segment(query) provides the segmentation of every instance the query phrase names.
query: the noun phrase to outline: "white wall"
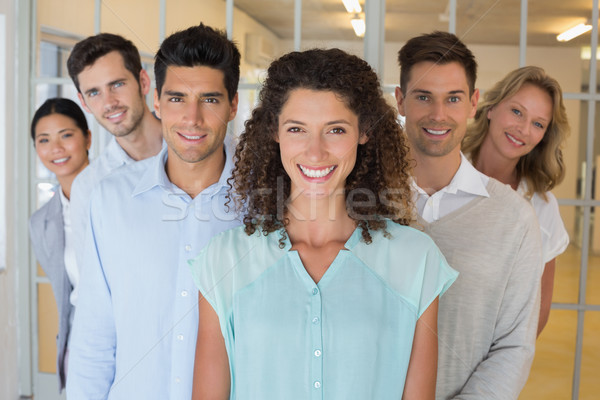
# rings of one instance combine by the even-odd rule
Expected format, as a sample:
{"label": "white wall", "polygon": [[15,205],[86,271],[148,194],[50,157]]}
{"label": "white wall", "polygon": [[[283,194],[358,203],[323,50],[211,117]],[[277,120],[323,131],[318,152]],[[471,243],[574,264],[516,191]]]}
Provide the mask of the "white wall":
{"label": "white wall", "polygon": [[[0,273],[0,400],[16,400],[18,396],[18,387],[19,377],[17,344],[17,266],[12,262],[15,242],[9,235],[7,242],[7,256],[6,261],[7,269]],[[6,99],[11,99],[14,94],[14,87],[7,83],[14,81],[7,78],[14,76],[14,47],[15,39],[14,28],[16,0],[0,0],[0,13],[6,14],[6,32],[1,32],[0,37],[5,39],[6,57],[0,61],[5,64],[6,78]],[[11,149],[14,144],[12,135],[4,135],[0,140],[5,141],[4,151],[0,156],[3,164],[0,168],[0,173],[11,171],[14,164]],[[0,131],[5,133],[14,132],[14,115],[15,109],[11,101],[7,101],[4,112],[6,116],[5,120],[0,122],[4,124],[4,129]],[[6,186],[0,188],[0,196],[5,196],[4,201],[7,206],[6,211],[6,216],[10,216],[14,205],[10,196],[11,190],[11,176],[7,174],[4,181]],[[11,232],[15,221],[11,217],[0,221],[1,224],[7,224],[7,232]]]}

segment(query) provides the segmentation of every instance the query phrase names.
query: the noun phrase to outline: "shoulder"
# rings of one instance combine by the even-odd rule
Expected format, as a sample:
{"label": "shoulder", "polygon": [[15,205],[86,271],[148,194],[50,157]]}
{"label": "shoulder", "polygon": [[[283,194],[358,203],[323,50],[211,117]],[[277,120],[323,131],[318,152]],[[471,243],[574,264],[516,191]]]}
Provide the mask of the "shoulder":
{"label": "shoulder", "polygon": [[123,165],[107,173],[96,185],[103,192],[119,192],[121,198],[124,193],[131,193],[148,169],[148,167],[153,159],[153,157],[141,161]]}
{"label": "shoulder", "polygon": [[522,220],[528,222],[536,222],[536,218],[535,213],[531,204],[508,185],[502,183],[490,177],[487,188],[489,195],[484,201],[487,213],[491,216],[495,216],[500,217],[506,221],[513,221]]}
{"label": "shoulder", "polygon": [[387,235],[382,231],[372,232],[373,242],[374,247],[386,247],[392,252],[407,248],[420,249],[424,250],[437,247],[429,235],[413,227],[399,224],[387,219],[386,231]]}
{"label": "shoulder", "polygon": [[[31,228],[36,228],[43,225],[44,221],[55,216],[58,218],[62,218],[62,206],[58,192],[54,192],[56,193],[41,207],[37,210],[31,215],[29,223]],[[60,186],[55,189],[60,191]]]}

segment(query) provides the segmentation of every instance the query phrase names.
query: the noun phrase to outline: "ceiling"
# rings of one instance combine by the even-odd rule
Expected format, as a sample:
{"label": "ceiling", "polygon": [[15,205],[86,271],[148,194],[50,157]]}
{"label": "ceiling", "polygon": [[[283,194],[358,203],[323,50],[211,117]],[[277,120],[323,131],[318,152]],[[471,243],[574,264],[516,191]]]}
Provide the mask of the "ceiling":
{"label": "ceiling", "polygon": [[[467,43],[478,44],[517,45],[519,41],[520,15],[521,0],[457,0],[457,35]],[[592,0],[528,0],[528,27],[527,44],[537,46],[581,46],[590,44],[590,34],[585,34],[569,42],[560,43],[555,40],[557,34],[591,17]],[[387,41],[404,42],[414,36],[436,30],[448,30],[448,0],[386,0],[385,37]],[[351,15],[346,12],[341,0],[302,0],[302,40],[358,40],[354,33],[350,24]],[[244,11],[275,34],[282,39],[293,39],[294,21],[294,0],[235,0],[235,6]]]}

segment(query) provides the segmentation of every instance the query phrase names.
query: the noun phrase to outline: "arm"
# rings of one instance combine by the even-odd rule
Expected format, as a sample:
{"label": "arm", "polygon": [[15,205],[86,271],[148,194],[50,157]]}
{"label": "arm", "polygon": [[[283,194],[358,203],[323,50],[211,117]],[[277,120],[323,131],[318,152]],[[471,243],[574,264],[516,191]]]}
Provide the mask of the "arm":
{"label": "arm", "polygon": [[540,281],[543,266],[540,233],[535,218],[525,218],[523,222],[526,226],[521,237],[513,239],[516,244],[521,243],[515,249],[514,262],[504,289],[504,294],[496,316],[495,326],[490,348],[487,355],[475,369],[455,399],[468,400],[483,399],[496,399],[500,400],[517,399],[527,379],[535,351],[535,343],[540,304]]}
{"label": "arm", "polygon": [[69,346],[69,364],[67,382],[67,396],[72,399],[103,399],[107,398],[115,376],[116,333],[112,308],[112,301],[109,284],[106,278],[101,258],[101,245],[97,238],[93,219],[92,217],[86,237],[86,255],[83,266],[80,283],[80,296],[76,310],[73,325],[72,335]]}
{"label": "arm", "polygon": [[229,399],[231,382],[229,364],[225,343],[220,327],[218,316],[210,304],[199,293],[199,324],[196,348],[195,362],[193,380],[193,386],[192,399],[197,400],[224,400]]}
{"label": "arm", "polygon": [[552,301],[555,270],[555,263],[556,259],[553,259],[547,263],[546,263],[542,277],[541,288],[541,303],[539,319],[537,330],[537,336],[539,336],[546,325],[548,320]]}
{"label": "arm", "polygon": [[439,298],[436,298],[418,320],[416,325],[414,338],[402,400],[407,400],[416,399],[423,400],[435,398],[435,393],[437,373],[438,342],[437,339],[437,319]]}

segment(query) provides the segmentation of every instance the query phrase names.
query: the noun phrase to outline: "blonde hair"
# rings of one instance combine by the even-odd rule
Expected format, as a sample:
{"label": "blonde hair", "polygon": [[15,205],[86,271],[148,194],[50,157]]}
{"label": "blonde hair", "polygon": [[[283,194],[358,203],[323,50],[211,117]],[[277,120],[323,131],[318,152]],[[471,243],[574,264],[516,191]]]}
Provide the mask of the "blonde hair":
{"label": "blonde hair", "polygon": [[468,127],[467,132],[462,142],[462,149],[464,153],[469,155],[474,164],[476,164],[480,149],[489,130],[489,120],[487,116],[489,110],[507,98],[517,93],[524,84],[532,84],[547,92],[552,100],[552,118],[542,139],[532,151],[520,158],[516,167],[519,180],[524,179],[527,185],[527,191],[526,195],[529,199],[534,193],[538,193],[543,199],[547,201],[545,193],[553,188],[563,180],[565,173],[565,168],[562,151],[563,144],[570,132],[567,115],[564,105],[561,87],[555,79],[547,75],[542,68],[534,66],[527,66],[512,71],[485,93],[484,99],[479,105],[473,122]]}

